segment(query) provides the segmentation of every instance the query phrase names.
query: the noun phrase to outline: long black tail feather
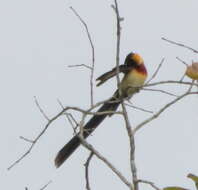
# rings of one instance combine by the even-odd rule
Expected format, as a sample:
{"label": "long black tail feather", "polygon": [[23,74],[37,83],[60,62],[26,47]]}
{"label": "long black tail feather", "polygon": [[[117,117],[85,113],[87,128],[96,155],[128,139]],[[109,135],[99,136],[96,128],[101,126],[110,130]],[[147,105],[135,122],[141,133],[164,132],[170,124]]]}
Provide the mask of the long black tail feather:
{"label": "long black tail feather", "polygon": [[[55,163],[56,167],[60,167],[63,163],[64,161],[68,159],[73,152],[78,148],[81,143],[79,138],[78,135],[76,135],[59,151],[55,159]],[[105,118],[106,116],[110,116],[113,114],[103,114],[101,115],[95,115],[88,121],[84,127],[83,135],[85,139],[86,138],[94,131]],[[102,107],[96,112],[112,111],[116,111],[121,101],[118,101],[114,95],[108,102],[103,104]]]}

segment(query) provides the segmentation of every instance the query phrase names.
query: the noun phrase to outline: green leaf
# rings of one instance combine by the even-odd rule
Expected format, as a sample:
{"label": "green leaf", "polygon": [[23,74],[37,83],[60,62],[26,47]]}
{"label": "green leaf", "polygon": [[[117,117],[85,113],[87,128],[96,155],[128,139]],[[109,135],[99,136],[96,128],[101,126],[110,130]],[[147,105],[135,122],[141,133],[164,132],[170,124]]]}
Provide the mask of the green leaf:
{"label": "green leaf", "polygon": [[164,190],[188,190],[188,189],[180,187],[179,187],[173,186],[175,187],[166,187],[162,189]]}
{"label": "green leaf", "polygon": [[195,175],[190,173],[190,174],[187,175],[187,177],[193,180],[197,189],[198,190],[198,176]]}
{"label": "green leaf", "polygon": [[198,183],[198,176],[195,175],[190,173],[190,175],[189,173],[187,177],[191,179],[196,183]]}

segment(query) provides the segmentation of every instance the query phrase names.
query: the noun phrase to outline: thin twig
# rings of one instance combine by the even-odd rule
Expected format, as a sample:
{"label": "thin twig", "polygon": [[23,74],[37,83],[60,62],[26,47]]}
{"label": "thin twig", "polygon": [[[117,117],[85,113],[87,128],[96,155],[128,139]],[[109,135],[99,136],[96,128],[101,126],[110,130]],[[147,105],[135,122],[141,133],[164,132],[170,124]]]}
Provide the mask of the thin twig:
{"label": "thin twig", "polygon": [[[78,123],[75,119],[71,113],[67,113],[67,111],[65,114],[67,118],[67,119],[73,128],[77,128],[78,124]],[[62,103],[58,98],[57,100],[62,109],[64,109],[64,107]],[[76,125],[73,125],[73,121],[75,124]]]}
{"label": "thin twig", "polygon": [[[72,128],[76,130],[75,128],[77,127],[73,124],[73,123],[69,115],[70,114],[66,112],[64,115],[65,115],[70,124],[71,124]],[[64,109],[64,107],[62,103],[58,98],[57,100],[62,109]]]}
{"label": "thin twig", "polygon": [[35,139],[27,151],[18,158],[20,159],[18,159],[6,169],[10,170],[11,169],[22,160],[29,154],[37,142],[40,138],[45,132],[53,121],[54,121],[62,115],[65,111],[66,110],[63,110],[60,112],[51,119],[49,120],[47,124],[46,124],[44,128]]}
{"label": "thin twig", "polygon": [[[76,121],[76,120],[74,120],[74,118],[72,114],[71,113],[67,113],[67,112],[63,115],[66,115],[67,118],[74,131],[74,134],[76,134],[76,131],[79,126],[77,122]],[[73,121],[75,121],[75,122],[75,124],[73,124]]]}
{"label": "thin twig", "polygon": [[147,110],[146,109],[135,106],[129,101],[128,101],[130,104],[125,103],[125,105],[133,108],[137,110],[143,111],[144,112],[151,113],[152,115],[153,111]]}
{"label": "thin twig", "polygon": [[[144,87],[153,86],[165,84],[175,84],[190,85],[191,87],[192,83],[193,82],[185,82],[181,81],[167,80],[168,81],[163,81],[147,84],[142,87]],[[198,84],[194,83],[193,85],[198,87]]]}
{"label": "thin twig", "polygon": [[91,68],[90,84],[90,88],[91,100],[91,107],[94,103],[93,90],[93,79],[94,75],[95,61],[95,52],[94,47],[90,33],[88,27],[86,23],[82,18],[73,7],[70,7],[70,8],[73,12],[79,19],[84,26],[89,40],[91,46],[92,54],[92,64],[90,68]]}
{"label": "thin twig", "polygon": [[158,116],[162,113],[168,108],[172,105],[174,104],[183,98],[189,95],[196,94],[198,94],[198,92],[187,92],[189,91],[186,92],[180,96],[176,98],[167,104],[163,107],[151,117],[145,120],[136,126],[133,131],[134,131],[135,134],[138,130],[139,130],[144,126],[153,120],[157,118],[158,118]]}
{"label": "thin twig", "polygon": [[148,184],[156,190],[162,190],[158,187],[152,182],[145,180],[140,180],[139,178],[138,182],[141,183],[143,183]]}
{"label": "thin twig", "polygon": [[158,92],[163,93],[171,96],[178,97],[178,95],[176,95],[167,91],[158,89],[144,88],[141,89],[147,91]]}
{"label": "thin twig", "polygon": [[121,34],[120,17],[118,6],[117,0],[114,0],[115,5],[112,5],[114,12],[115,10],[116,17],[117,31],[116,35],[117,33],[116,46],[116,77],[118,90],[119,94],[121,94],[120,89],[120,84],[119,71],[120,57],[119,59],[120,51],[120,44]]}
{"label": "thin twig", "polygon": [[45,190],[43,189],[47,188],[48,185],[52,183],[51,179],[48,183],[43,186],[40,190]]}
{"label": "thin twig", "polygon": [[79,64],[75,65],[69,65],[67,66],[71,68],[74,67],[84,67],[89,69],[92,70],[93,68],[85,64]]}
{"label": "thin twig", "polygon": [[189,87],[188,91],[186,92],[190,93],[193,87],[194,82],[196,81],[194,80],[192,80],[192,85],[190,86]]}
{"label": "thin twig", "polygon": [[19,137],[19,138],[25,141],[30,143],[34,143],[34,141],[26,138],[22,136]]}
{"label": "thin twig", "polygon": [[90,186],[89,177],[89,165],[92,158],[94,154],[92,153],[94,152],[91,152],[85,164],[84,163],[85,169],[85,174],[86,184],[86,188],[87,190],[91,190]]}
{"label": "thin twig", "polygon": [[34,97],[36,105],[41,113],[44,117],[45,119],[49,121],[49,118],[45,113],[39,104],[38,100],[37,99],[35,95]]}
{"label": "thin twig", "polygon": [[[187,67],[189,65],[187,63],[178,57],[175,58],[182,63]],[[186,75],[185,73],[184,73],[180,80],[182,83],[183,80]]]}
{"label": "thin twig", "polygon": [[147,85],[149,83],[155,78],[159,71],[162,66],[163,62],[164,62],[165,58],[163,58],[158,66],[156,70],[151,77],[146,83]]}
{"label": "thin twig", "polygon": [[165,39],[167,38],[162,37],[161,39],[168,42],[172,44],[174,44],[178,46],[183,47],[192,51],[195,53],[198,53],[198,51],[197,50],[185,45],[181,43],[175,42],[171,40]]}
{"label": "thin twig", "polygon": [[184,61],[178,57],[175,58],[186,66],[188,66],[188,64]]}
{"label": "thin twig", "polygon": [[185,72],[179,81],[182,82],[185,76],[186,76]]}
{"label": "thin twig", "polygon": [[75,124],[77,128],[78,124],[78,123],[74,117],[71,113],[67,113],[65,114],[69,117],[67,118],[71,118],[71,122],[72,120]]}

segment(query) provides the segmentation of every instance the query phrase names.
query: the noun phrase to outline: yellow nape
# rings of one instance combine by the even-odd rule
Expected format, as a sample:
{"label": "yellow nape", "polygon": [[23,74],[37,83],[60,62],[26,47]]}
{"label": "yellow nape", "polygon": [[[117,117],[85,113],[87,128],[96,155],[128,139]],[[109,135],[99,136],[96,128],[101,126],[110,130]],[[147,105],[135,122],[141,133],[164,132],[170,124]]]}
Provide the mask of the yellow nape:
{"label": "yellow nape", "polygon": [[132,58],[137,64],[141,64],[145,62],[144,61],[142,57],[138,54],[134,53],[136,54],[132,54],[131,60]]}

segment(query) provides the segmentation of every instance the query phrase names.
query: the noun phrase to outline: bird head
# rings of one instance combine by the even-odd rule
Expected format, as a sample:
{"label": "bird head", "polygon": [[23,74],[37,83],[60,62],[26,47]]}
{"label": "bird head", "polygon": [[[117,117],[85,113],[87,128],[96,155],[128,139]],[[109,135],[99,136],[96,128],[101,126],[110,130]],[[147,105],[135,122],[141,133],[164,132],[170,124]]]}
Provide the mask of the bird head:
{"label": "bird head", "polygon": [[144,64],[144,60],[143,59],[139,54],[135,53],[132,53],[132,52],[128,54],[125,60],[125,64],[128,66],[139,66],[143,64]]}

